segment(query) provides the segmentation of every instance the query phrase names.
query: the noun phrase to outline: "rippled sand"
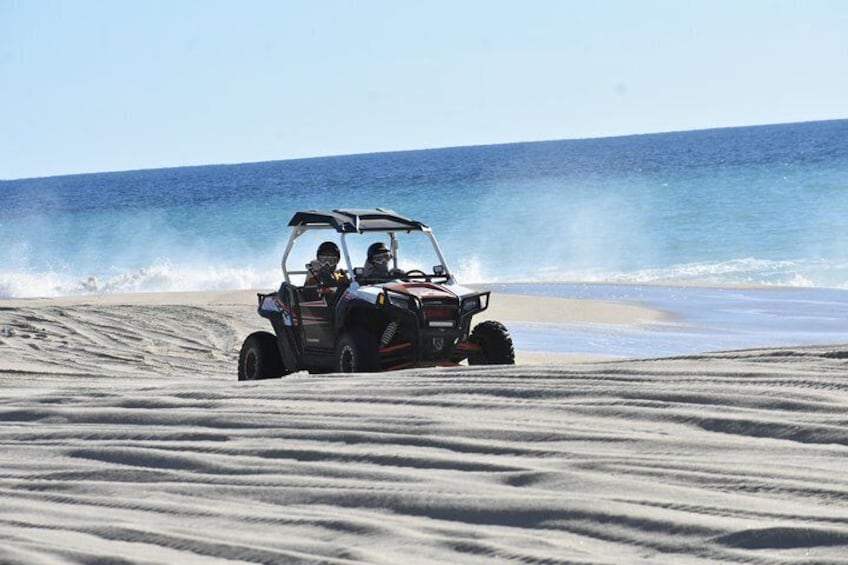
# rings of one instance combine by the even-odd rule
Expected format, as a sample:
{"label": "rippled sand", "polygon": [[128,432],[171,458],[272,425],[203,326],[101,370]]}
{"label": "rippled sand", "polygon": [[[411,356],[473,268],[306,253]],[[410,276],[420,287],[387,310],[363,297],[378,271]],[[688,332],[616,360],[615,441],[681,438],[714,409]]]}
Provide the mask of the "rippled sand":
{"label": "rippled sand", "polygon": [[668,359],[427,370],[351,376],[297,374],[278,380],[241,383],[235,381],[235,361],[242,337],[263,325],[244,292],[167,297],[6,301],[0,305],[0,563],[94,562],[106,559],[165,563],[218,562],[443,563],[509,561],[558,563],[707,562],[786,563],[848,562],[848,346],[752,350]]}

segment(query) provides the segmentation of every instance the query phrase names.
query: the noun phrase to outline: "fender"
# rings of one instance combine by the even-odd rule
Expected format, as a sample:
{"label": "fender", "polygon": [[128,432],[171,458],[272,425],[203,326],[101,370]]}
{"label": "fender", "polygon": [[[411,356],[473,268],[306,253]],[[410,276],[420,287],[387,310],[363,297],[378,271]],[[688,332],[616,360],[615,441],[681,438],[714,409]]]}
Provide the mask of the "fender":
{"label": "fender", "polygon": [[354,311],[360,311],[364,310],[378,313],[381,309],[375,304],[357,297],[351,293],[346,292],[338,300],[335,307],[334,326],[337,333],[341,331],[347,325],[350,314]]}

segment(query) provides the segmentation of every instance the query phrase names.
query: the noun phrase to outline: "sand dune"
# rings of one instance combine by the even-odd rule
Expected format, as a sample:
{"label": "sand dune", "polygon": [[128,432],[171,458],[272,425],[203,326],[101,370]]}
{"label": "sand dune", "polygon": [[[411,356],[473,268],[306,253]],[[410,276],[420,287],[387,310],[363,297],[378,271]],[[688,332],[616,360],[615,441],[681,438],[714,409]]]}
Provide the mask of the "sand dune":
{"label": "sand dune", "polygon": [[729,352],[671,359],[426,370],[354,376],[296,374],[281,380],[236,383],[235,359],[242,337],[262,325],[240,293],[122,299],[9,301],[0,304],[0,563],[131,562],[192,563],[241,562],[418,563],[422,562],[667,563],[848,563],[848,418],[848,346]]}

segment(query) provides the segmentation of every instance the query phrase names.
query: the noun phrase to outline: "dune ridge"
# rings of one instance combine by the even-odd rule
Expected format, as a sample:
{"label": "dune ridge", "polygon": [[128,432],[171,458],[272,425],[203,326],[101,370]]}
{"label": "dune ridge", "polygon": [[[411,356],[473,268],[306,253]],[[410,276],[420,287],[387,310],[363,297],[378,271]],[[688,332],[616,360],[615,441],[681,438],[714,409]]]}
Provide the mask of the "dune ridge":
{"label": "dune ridge", "polygon": [[164,305],[160,303],[121,304],[22,302],[0,304],[0,563],[134,562],[383,563],[515,561],[533,563],[848,563],[848,481],[844,474],[848,443],[848,345],[737,351],[664,359],[418,370],[354,376],[295,374],[280,380],[236,383],[235,358],[242,336],[258,327],[253,311],[228,299]]}

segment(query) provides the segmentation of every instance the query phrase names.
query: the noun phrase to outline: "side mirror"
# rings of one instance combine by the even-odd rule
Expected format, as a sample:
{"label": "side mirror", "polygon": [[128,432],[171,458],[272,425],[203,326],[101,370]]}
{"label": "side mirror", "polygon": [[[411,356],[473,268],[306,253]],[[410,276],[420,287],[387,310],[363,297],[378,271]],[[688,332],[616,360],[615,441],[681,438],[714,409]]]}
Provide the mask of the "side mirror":
{"label": "side mirror", "polygon": [[358,278],[359,277],[361,277],[364,273],[364,268],[362,267],[355,267],[353,270],[354,276]]}
{"label": "side mirror", "polygon": [[437,265],[433,267],[433,271],[435,275],[439,276],[443,276],[445,273],[445,269],[443,265]]}

